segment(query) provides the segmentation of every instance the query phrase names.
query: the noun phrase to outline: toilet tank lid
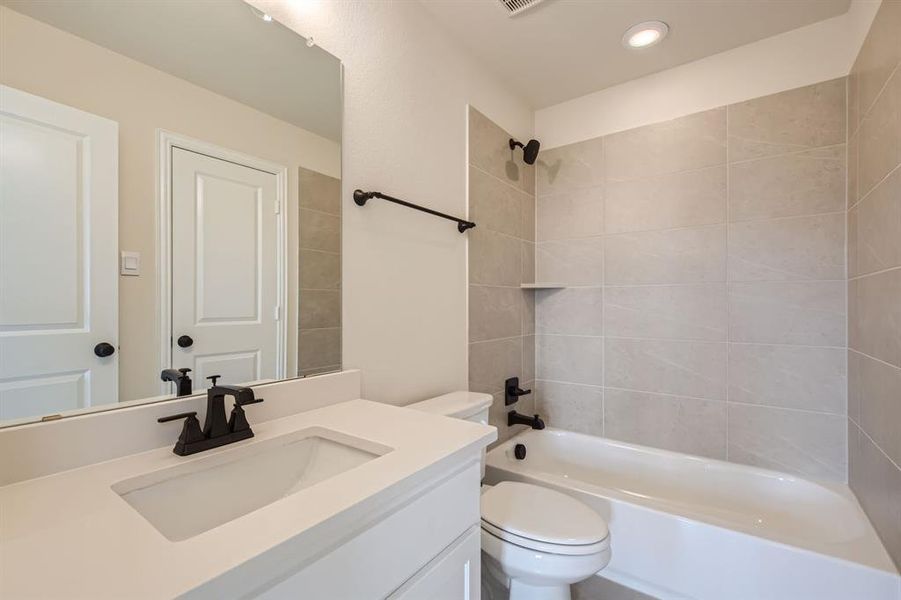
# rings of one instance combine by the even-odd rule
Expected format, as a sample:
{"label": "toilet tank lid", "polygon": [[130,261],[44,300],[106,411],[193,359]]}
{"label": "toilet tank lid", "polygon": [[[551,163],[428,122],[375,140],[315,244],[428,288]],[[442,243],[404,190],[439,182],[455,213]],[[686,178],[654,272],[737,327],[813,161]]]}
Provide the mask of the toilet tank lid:
{"label": "toilet tank lid", "polygon": [[492,404],[492,398],[490,394],[462,391],[456,391],[447,394],[411,404],[407,406],[409,408],[460,419],[465,419],[487,409]]}

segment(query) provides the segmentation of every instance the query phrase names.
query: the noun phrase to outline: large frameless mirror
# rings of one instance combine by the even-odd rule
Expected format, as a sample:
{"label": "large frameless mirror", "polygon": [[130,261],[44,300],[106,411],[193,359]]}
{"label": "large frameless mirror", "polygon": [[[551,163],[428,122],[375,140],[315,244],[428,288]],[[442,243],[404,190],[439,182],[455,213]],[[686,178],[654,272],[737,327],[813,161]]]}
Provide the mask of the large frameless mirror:
{"label": "large frameless mirror", "polygon": [[342,74],[339,60],[240,0],[145,0],[139,3],[104,0],[0,0],[0,395],[0,427],[202,391],[216,375],[222,383],[243,384],[340,370],[341,362],[341,232],[340,185]]}

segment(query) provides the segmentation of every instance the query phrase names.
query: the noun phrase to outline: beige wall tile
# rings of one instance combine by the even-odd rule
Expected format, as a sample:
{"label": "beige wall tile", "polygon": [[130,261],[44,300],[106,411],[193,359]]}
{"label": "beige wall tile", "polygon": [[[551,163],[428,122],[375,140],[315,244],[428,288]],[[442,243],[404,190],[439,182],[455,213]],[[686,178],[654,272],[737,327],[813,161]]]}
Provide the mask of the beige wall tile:
{"label": "beige wall tile", "polygon": [[549,196],[541,195],[537,199],[538,215],[538,229],[537,233],[539,241],[579,238],[602,235],[604,231],[604,187],[591,187]]}
{"label": "beige wall tile", "polygon": [[605,223],[607,233],[615,233],[707,225],[725,222],[726,208],[726,167],[721,165],[704,169],[666,174],[643,179],[615,182],[608,184],[605,206]]}
{"label": "beige wall tile", "polygon": [[538,333],[599,336],[603,335],[603,289],[599,287],[576,287],[564,289],[540,290],[535,291],[536,317],[536,329]]}
{"label": "beige wall tile", "polygon": [[298,367],[300,371],[306,373],[317,368],[341,364],[341,328],[332,328],[330,329],[312,329],[299,331],[298,340]]}
{"label": "beige wall tile", "polygon": [[818,345],[823,346],[844,346],[846,337],[846,285],[844,281],[833,281],[731,283],[728,288],[730,340],[741,342]]}
{"label": "beige wall tile", "polygon": [[729,219],[733,221],[815,214],[842,211],[846,205],[845,156],[846,151],[845,144],[783,156],[749,161],[730,165]]}
{"label": "beige wall tile", "polygon": [[339,290],[301,290],[300,295],[299,318],[299,325],[300,329],[328,328],[341,327],[341,296]]}
{"label": "beige wall tile", "polygon": [[341,217],[313,210],[301,209],[299,213],[300,225],[300,235],[299,242],[300,248],[326,251],[336,253],[341,252]]}
{"label": "beige wall tile", "polygon": [[846,415],[846,351],[841,348],[820,348],[816,347],[750,344],[730,344],[728,368],[729,380],[729,401],[833,413]]}
{"label": "beige wall tile", "polygon": [[522,353],[522,366],[519,376],[522,381],[534,381],[536,374],[535,370],[536,362],[536,342],[534,334],[527,336],[523,336]]}
{"label": "beige wall tile", "polygon": [[859,210],[857,206],[846,212],[846,258],[847,264],[846,269],[848,278],[854,277],[858,275],[858,265],[859,261],[858,257],[859,243],[857,235],[858,229],[858,218]]}
{"label": "beige wall tile", "polygon": [[607,286],[604,291],[604,328],[607,335],[619,337],[631,337],[715,341],[726,341],[727,328],[726,287],[724,283],[706,284],[632,286]]}
{"label": "beige wall tile", "polygon": [[532,242],[527,242],[523,241],[521,247],[521,283],[534,283],[536,275],[536,266],[535,262],[536,248],[536,244]]}
{"label": "beige wall tile", "polygon": [[847,392],[848,418],[859,424],[860,418],[861,380],[861,369],[862,371],[861,361],[864,356],[849,348],[847,352],[848,387]]}
{"label": "beige wall tile", "polygon": [[531,290],[521,290],[522,312],[522,323],[521,327],[523,335],[530,335],[535,333],[535,292]]}
{"label": "beige wall tile", "polygon": [[299,175],[299,207],[316,210],[335,215],[341,215],[341,180],[307,169],[300,167],[298,171]]}
{"label": "beige wall tile", "polygon": [[897,565],[901,565],[901,506],[901,472],[869,438],[849,422],[849,478],[851,487],[877,531],[887,551]]}
{"label": "beige wall tile", "polygon": [[849,316],[849,333],[851,347],[869,355],[896,366],[901,366],[901,300],[901,268],[855,279],[849,290],[849,302],[854,307]]}
{"label": "beige wall tile", "polygon": [[664,122],[645,126],[609,135],[606,139],[606,173],[608,182],[626,180],[706,167],[725,163],[726,108],[718,108]]}
{"label": "beige wall tile", "polygon": [[470,166],[469,171],[469,218],[476,223],[481,230],[492,230],[516,237],[520,237],[523,205],[523,198],[532,198],[521,190],[486,173],[478,168]]}
{"label": "beige wall tile", "polygon": [[536,249],[536,277],[538,282],[554,282],[572,285],[599,285],[603,283],[604,273],[604,241],[602,237],[594,237],[581,239],[538,242]]}
{"label": "beige wall tile", "polygon": [[605,341],[604,359],[605,387],[618,388],[719,400],[726,400],[726,359],[727,349],[725,343],[629,339],[607,337]]}
{"label": "beige wall tile", "polygon": [[870,273],[894,267],[901,266],[901,169],[897,169],[848,213],[849,273],[856,275]]}
{"label": "beige wall tile", "polygon": [[539,195],[555,194],[590,187],[600,186],[604,181],[604,138],[596,138],[582,142],[541,151],[537,164],[537,182]]}
{"label": "beige wall tile", "polygon": [[869,112],[863,116],[859,132],[858,186],[860,197],[865,196],[874,186],[901,163],[901,70],[897,70],[891,78]]}
{"label": "beige wall tile", "polygon": [[786,218],[773,220],[733,223],[729,225],[729,276],[732,281],[820,279],[845,279],[845,215],[841,213],[834,214]]}
{"label": "beige wall tile", "polygon": [[754,99],[729,106],[729,161],[735,161],[777,155],[806,149],[839,144],[845,141],[846,102],[845,77]]}
{"label": "beige wall tile", "polygon": [[726,252],[725,227],[720,225],[664,231],[620,234],[607,236],[605,247],[605,276],[607,285],[619,285],[657,283],[684,283],[725,281],[725,258]]}
{"label": "beige wall tile", "polygon": [[339,289],[341,282],[341,256],[338,254],[314,250],[300,249],[300,288],[305,289]]}
{"label": "beige wall tile", "polygon": [[675,451],[721,459],[726,458],[726,410],[724,402],[604,388],[604,420],[606,437]]}
{"label": "beige wall tile", "polygon": [[901,60],[901,43],[899,33],[901,29],[901,3],[896,0],[888,0],[882,3],[858,56],[853,69],[859,82],[859,108],[861,113],[865,113],[870,108],[889,77]]}
{"label": "beige wall tile", "polygon": [[469,379],[471,391],[490,393],[501,392],[504,388],[504,382],[507,378],[519,375],[522,363],[522,337],[483,342],[469,343]]}
{"label": "beige wall tile", "polygon": [[535,175],[534,166],[525,165],[522,160],[522,155],[521,151],[511,152],[508,142],[511,136],[497,125],[474,108],[470,107],[469,112],[469,159],[470,163],[502,180],[510,183],[529,193],[534,195],[534,183]]}
{"label": "beige wall tile", "polygon": [[469,285],[469,342],[475,342],[521,335],[522,305],[522,290],[512,287],[502,287],[475,285]]}
{"label": "beige wall tile", "polygon": [[485,230],[480,230],[478,227],[468,232],[469,240],[469,277],[470,283],[478,284],[504,286],[519,286],[521,282],[522,262],[522,242],[516,238]]}
{"label": "beige wall tile", "polygon": [[538,379],[587,384],[598,386],[603,385],[603,359],[604,349],[603,338],[555,335],[536,335],[536,362]]}
{"label": "beige wall tile", "polygon": [[855,132],[849,138],[847,146],[846,159],[847,165],[846,172],[847,206],[850,207],[857,203],[860,197],[858,188],[859,184],[859,132]]}
{"label": "beige wall tile", "polygon": [[846,444],[846,416],[733,403],[728,403],[728,452],[729,460],[809,477],[842,482],[846,480],[847,449]]}
{"label": "beige wall tile", "polygon": [[859,395],[859,417],[857,422],[863,431],[897,464],[901,465],[901,369],[873,359],[864,355],[858,355],[857,366],[860,370],[858,375]]}
{"label": "beige wall tile", "polygon": [[523,193],[520,197],[521,207],[521,226],[519,236],[521,239],[533,242],[536,240],[536,230],[537,210],[536,199],[534,195]]}
{"label": "beige wall tile", "polygon": [[601,387],[537,380],[535,389],[536,409],[549,427],[557,428],[599,436],[603,436],[603,391]]}
{"label": "beige wall tile", "polygon": [[859,74],[856,63],[847,77],[847,114],[848,132],[849,138],[855,134],[859,128],[860,118]]}

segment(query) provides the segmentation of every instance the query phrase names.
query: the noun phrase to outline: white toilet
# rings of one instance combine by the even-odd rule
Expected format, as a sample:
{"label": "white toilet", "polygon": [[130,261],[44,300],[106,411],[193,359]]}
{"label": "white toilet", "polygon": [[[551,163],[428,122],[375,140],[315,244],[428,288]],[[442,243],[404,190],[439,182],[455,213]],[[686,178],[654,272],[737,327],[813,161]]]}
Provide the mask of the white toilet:
{"label": "white toilet", "polygon": [[[481,498],[481,546],[486,566],[510,589],[510,600],[570,600],[570,584],[584,580],[598,572],[608,564],[611,555],[609,534],[606,522],[589,507],[569,496],[551,489],[525,483],[504,481],[494,486],[483,486]],[[469,392],[455,392],[407,406],[414,409],[487,424],[491,395]],[[485,461],[483,456],[482,473],[484,478]]]}

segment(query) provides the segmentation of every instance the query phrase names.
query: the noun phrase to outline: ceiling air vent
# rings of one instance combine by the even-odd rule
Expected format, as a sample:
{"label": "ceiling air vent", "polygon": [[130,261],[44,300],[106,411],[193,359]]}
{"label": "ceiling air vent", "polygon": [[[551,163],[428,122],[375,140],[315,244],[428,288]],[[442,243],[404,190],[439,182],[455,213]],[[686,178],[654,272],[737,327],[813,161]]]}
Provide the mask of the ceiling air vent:
{"label": "ceiling air vent", "polygon": [[499,0],[501,4],[507,11],[509,17],[515,16],[535,6],[544,0]]}

